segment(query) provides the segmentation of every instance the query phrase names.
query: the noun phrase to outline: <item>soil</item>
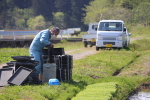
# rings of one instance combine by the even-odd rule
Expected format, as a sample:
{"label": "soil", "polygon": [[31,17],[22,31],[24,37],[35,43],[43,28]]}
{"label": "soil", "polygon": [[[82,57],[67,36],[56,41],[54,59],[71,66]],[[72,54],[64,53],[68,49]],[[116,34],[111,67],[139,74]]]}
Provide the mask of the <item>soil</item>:
{"label": "soil", "polygon": [[[82,50],[85,49],[85,52],[78,53],[74,54],[70,54],[70,53],[76,51],[74,50],[64,52],[69,55],[69,54],[72,55],[73,55],[73,60],[77,60],[82,59],[87,56],[88,56],[98,53],[95,49],[95,46],[87,48],[86,49],[84,48],[82,48]],[[79,50],[79,49],[78,48],[78,50]],[[88,50],[87,51],[87,49],[88,49]]]}

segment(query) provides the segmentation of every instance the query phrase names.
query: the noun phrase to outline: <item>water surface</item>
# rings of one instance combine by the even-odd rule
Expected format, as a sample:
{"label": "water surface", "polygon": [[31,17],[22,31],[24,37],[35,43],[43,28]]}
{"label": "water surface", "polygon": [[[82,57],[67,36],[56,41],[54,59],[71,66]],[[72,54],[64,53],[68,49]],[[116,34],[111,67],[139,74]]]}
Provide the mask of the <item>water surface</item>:
{"label": "water surface", "polygon": [[150,88],[146,89],[142,89],[136,93],[134,95],[130,96],[128,100],[150,100]]}

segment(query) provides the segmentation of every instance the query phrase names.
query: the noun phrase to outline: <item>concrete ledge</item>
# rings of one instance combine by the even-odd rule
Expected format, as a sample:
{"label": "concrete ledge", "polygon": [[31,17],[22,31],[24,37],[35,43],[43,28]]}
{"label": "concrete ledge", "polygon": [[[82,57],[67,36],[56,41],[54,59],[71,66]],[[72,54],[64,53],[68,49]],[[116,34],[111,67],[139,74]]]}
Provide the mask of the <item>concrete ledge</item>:
{"label": "concrete ledge", "polygon": [[[22,47],[20,48],[24,47],[27,48],[25,47],[29,47],[33,39],[19,39],[15,40],[11,39],[0,39],[0,48],[4,48],[9,47],[13,48],[18,47]],[[69,42],[75,42],[82,41],[82,38],[71,38],[66,40]],[[52,39],[51,42],[55,44],[55,43],[59,43],[62,41],[58,38],[59,39],[55,38],[57,39]]]}

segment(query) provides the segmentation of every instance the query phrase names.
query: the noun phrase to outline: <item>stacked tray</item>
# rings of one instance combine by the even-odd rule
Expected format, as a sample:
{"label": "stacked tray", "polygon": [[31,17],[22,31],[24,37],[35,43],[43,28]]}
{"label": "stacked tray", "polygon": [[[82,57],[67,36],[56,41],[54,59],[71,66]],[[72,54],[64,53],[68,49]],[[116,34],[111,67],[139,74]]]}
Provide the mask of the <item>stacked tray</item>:
{"label": "stacked tray", "polygon": [[[16,61],[11,61],[6,63],[7,65],[8,66],[3,66],[1,70],[0,68],[0,86],[11,85],[21,85],[25,83],[27,79],[28,81],[29,79],[28,80],[29,76],[33,78],[34,81],[35,79],[34,80],[35,76],[31,76],[36,74],[31,74],[34,73],[35,73],[35,68],[39,63],[38,61],[32,60],[30,59],[34,57],[28,56],[12,56],[11,58]],[[36,81],[37,81],[38,74],[36,77]]]}
{"label": "stacked tray", "polygon": [[59,79],[61,81],[67,81],[72,79],[72,75],[73,61],[73,56],[71,55],[58,55],[56,56],[55,57],[56,61],[54,62],[56,62],[57,70],[57,79]]}
{"label": "stacked tray", "polygon": [[32,60],[30,59],[34,57],[28,56],[12,56],[10,57],[14,60],[20,61],[24,60],[22,61],[27,60]]}
{"label": "stacked tray", "polygon": [[1,69],[0,70],[0,86],[4,86],[9,85],[7,81],[8,81],[8,79],[12,76],[14,72],[13,68],[3,68]]}

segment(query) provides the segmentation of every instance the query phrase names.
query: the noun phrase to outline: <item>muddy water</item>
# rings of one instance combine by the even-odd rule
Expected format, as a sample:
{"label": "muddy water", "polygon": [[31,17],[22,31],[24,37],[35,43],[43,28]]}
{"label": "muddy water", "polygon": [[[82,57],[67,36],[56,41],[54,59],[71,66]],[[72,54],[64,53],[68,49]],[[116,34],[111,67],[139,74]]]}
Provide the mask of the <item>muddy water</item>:
{"label": "muddy water", "polygon": [[134,95],[130,96],[128,100],[150,100],[150,88],[146,89],[142,89],[136,93]]}

